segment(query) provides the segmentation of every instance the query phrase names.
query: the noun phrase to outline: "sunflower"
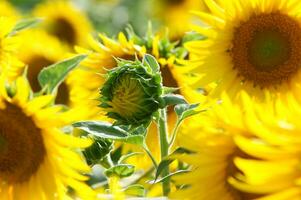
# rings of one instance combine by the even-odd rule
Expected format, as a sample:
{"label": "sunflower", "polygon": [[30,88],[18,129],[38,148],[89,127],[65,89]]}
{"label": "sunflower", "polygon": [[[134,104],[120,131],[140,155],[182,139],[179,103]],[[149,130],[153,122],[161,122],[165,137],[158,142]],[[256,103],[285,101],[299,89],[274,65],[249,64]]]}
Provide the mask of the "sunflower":
{"label": "sunflower", "polygon": [[221,105],[214,105],[211,110],[205,115],[197,117],[190,121],[182,131],[181,138],[179,139],[184,147],[191,149],[194,153],[187,155],[183,155],[179,156],[182,160],[192,165],[192,172],[176,177],[175,181],[187,186],[173,194],[175,198],[184,199],[237,199],[261,199],[259,200],[278,199],[287,200],[300,198],[301,190],[299,182],[301,175],[299,168],[301,162],[300,157],[301,150],[300,145],[300,124],[297,120],[300,115],[301,108],[296,99],[291,96],[290,101],[291,106],[289,107],[278,99],[276,104],[267,103],[261,104],[254,104],[254,101],[245,92],[239,94],[240,103],[232,104],[229,97],[223,96]]}
{"label": "sunflower", "polygon": [[[80,67],[75,70],[67,80],[67,82],[70,86],[71,104],[75,106],[81,105],[81,107],[85,107],[90,113],[88,118],[95,118],[99,117],[103,119],[105,112],[96,106],[99,104],[96,100],[99,96],[99,89],[105,81],[104,74],[106,74],[108,69],[111,69],[117,66],[115,58],[120,58],[130,60],[134,60],[136,56],[141,59],[145,53],[150,53],[156,57],[161,67],[161,71],[163,79],[163,85],[173,87],[180,88],[178,92],[184,95],[187,94],[184,85],[184,79],[178,71],[177,63],[180,59],[169,49],[174,44],[168,43],[160,34],[147,39],[139,38],[131,32],[127,38],[123,33],[119,33],[118,39],[112,39],[100,34],[98,39],[90,38],[90,49],[80,47],[76,47],[76,52],[80,54],[88,54],[88,57],[82,63]],[[157,147],[158,141],[156,128],[152,125],[149,132],[147,141],[151,151],[155,153],[158,158],[160,154]],[[134,158],[135,164],[145,169],[150,166],[150,162],[146,162],[139,157]],[[176,119],[175,115],[170,109],[168,117],[170,128],[171,130]],[[133,151],[138,150],[132,145],[126,145],[130,148],[125,148],[124,152],[129,150]],[[85,80],[90,80],[88,85]],[[162,43],[167,44],[163,47]],[[168,46],[169,50],[164,49]]]}
{"label": "sunflower", "polygon": [[292,91],[296,92],[301,70],[299,69],[301,64],[301,32],[299,10],[301,2],[293,0],[281,1],[233,0],[221,1],[219,4],[212,0],[205,0],[210,12],[196,12],[206,26],[195,26],[195,30],[203,35],[208,39],[190,42],[186,46],[190,53],[190,63],[194,68],[192,72],[198,74],[199,79],[194,85],[195,88],[205,86],[213,83],[217,83],[216,87],[212,92],[213,96],[219,96],[222,91],[227,91],[231,97],[235,97],[238,92],[243,89],[252,95],[261,99],[265,91],[269,91],[273,94],[277,92],[284,93],[287,91]]}
{"label": "sunflower", "polygon": [[53,1],[48,1],[43,4],[38,5],[33,12],[34,16],[44,18],[43,25],[46,30],[51,34],[57,37],[57,38],[73,47],[73,45],[77,44],[81,45],[85,45],[87,41],[86,40],[87,36],[91,33],[92,27],[89,21],[83,12],[77,8],[69,2],[64,0],[55,0]]}
{"label": "sunflower", "polygon": [[62,132],[60,127],[67,125],[66,119],[61,118],[60,113],[63,107],[52,105],[54,98],[52,95],[32,96],[30,87],[27,81],[24,77],[18,77],[14,83],[8,85],[5,78],[2,74],[0,80],[0,112],[1,120],[0,124],[1,128],[0,139],[0,175],[1,179],[0,194],[0,199],[67,199],[66,194],[70,186],[76,194],[86,199],[93,198],[94,192],[82,182],[88,179],[81,173],[88,173],[90,169],[83,160],[76,152],[80,148],[84,148],[90,145],[91,141],[87,139],[77,138]]}
{"label": "sunflower", "polygon": [[14,18],[6,17],[0,17],[0,24],[1,28],[0,33],[0,72],[6,76],[11,80],[15,79],[24,69],[24,64],[17,59],[16,56],[20,42],[20,35],[19,33],[15,34],[10,34],[13,30],[16,24],[16,22]]}
{"label": "sunflower", "polygon": [[9,17],[15,19],[13,20],[17,20],[20,19],[20,15],[16,9],[8,2],[5,0],[4,0],[0,2],[0,16]]}
{"label": "sunflower", "polygon": [[155,13],[155,17],[158,17],[163,23],[169,29],[171,38],[176,39],[174,40],[181,38],[185,33],[186,32],[190,31],[190,22],[195,21],[194,16],[189,13],[190,10],[204,10],[205,8],[203,1],[187,0],[152,0],[152,4],[156,12]]}

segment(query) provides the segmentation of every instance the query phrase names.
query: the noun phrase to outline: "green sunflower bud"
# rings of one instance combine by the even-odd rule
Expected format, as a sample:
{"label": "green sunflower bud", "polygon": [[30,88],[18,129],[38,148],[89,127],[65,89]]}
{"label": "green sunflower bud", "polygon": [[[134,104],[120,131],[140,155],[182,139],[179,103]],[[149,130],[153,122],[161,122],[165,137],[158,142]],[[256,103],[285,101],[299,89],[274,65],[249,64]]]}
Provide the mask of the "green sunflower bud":
{"label": "green sunflower bud", "polygon": [[161,93],[162,95],[162,83],[158,63],[154,62],[154,59],[147,55],[144,59],[143,63],[137,60],[135,61],[118,60],[118,67],[109,71],[107,79],[100,91],[101,96],[100,100],[101,102],[100,107],[105,108],[109,117],[117,120],[117,123],[129,125],[130,124],[138,124],[147,123],[152,117],[153,113],[157,111],[162,103]]}

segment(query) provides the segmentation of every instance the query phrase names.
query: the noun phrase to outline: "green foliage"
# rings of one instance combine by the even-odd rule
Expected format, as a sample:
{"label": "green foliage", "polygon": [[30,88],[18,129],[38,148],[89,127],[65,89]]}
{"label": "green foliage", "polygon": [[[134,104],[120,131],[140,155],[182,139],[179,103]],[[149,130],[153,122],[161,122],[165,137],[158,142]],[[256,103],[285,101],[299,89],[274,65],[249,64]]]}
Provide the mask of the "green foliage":
{"label": "green foliage", "polygon": [[100,137],[90,136],[90,138],[92,138],[94,142],[90,147],[86,148],[83,152],[84,155],[88,164],[91,165],[97,164],[106,156],[110,153],[113,148],[113,142],[107,139],[101,138]]}
{"label": "green foliage", "polygon": [[38,80],[41,87],[41,88],[46,89],[47,93],[53,93],[64,80],[70,71],[76,67],[82,60],[86,58],[86,55],[79,55],[72,58],[64,60],[54,64],[42,69],[40,72],[38,76]]}
{"label": "green foliage", "polygon": [[124,189],[125,194],[132,196],[144,197],[146,195],[146,191],[144,187],[144,186],[137,184],[133,184],[135,185],[131,185]]}
{"label": "green foliage", "polygon": [[107,177],[117,176],[121,178],[127,177],[131,176],[134,172],[135,170],[135,166],[127,164],[119,164],[117,165],[112,167],[108,169],[104,172]]}
{"label": "green foliage", "polygon": [[[82,122],[77,122],[73,124],[74,127],[82,130],[94,136],[99,137],[104,139],[108,139],[126,142],[126,143],[137,144],[142,144],[144,139],[144,135],[136,135],[138,134],[133,135],[129,134],[126,130],[123,129],[118,126],[115,126],[107,122],[97,121],[80,121]],[[142,131],[145,132],[145,130]]]}
{"label": "green foliage", "polygon": [[10,35],[14,35],[19,32],[26,29],[34,26],[42,21],[41,19],[37,18],[33,18],[29,19],[24,19],[18,22],[17,23],[13,29],[9,34]]}

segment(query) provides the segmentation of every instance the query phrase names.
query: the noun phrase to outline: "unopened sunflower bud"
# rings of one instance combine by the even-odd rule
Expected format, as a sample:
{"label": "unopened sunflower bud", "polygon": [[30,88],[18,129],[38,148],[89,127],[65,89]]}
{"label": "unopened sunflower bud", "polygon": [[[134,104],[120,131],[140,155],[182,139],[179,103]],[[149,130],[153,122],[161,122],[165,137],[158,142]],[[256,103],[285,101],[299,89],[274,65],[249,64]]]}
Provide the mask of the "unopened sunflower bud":
{"label": "unopened sunflower bud", "polygon": [[118,67],[108,72],[107,80],[104,84],[100,91],[101,96],[100,100],[101,102],[100,107],[105,108],[109,117],[115,119],[122,124],[139,124],[144,123],[150,120],[154,112],[156,112],[160,106],[162,90],[162,83],[160,73],[152,73],[149,66],[137,60],[135,61],[128,61],[122,60],[118,62]]}

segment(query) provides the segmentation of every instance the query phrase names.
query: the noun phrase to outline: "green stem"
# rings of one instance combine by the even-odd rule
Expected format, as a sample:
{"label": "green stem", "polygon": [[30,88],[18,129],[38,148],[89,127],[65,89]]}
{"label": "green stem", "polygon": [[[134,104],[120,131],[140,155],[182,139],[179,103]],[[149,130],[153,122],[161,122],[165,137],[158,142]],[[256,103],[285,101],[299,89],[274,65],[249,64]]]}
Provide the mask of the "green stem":
{"label": "green stem", "polygon": [[147,144],[144,143],[143,146],[143,148],[150,158],[155,168],[157,169],[157,165],[156,161],[154,157],[151,153],[147,145]]}
{"label": "green stem", "polygon": [[[159,110],[159,117],[158,126],[160,142],[161,154],[161,161],[168,156],[169,152],[168,135],[167,121],[166,108]],[[170,191],[170,178],[166,178],[162,183],[163,194],[167,197]],[[162,172],[162,177],[169,175],[169,166],[167,166]]]}

